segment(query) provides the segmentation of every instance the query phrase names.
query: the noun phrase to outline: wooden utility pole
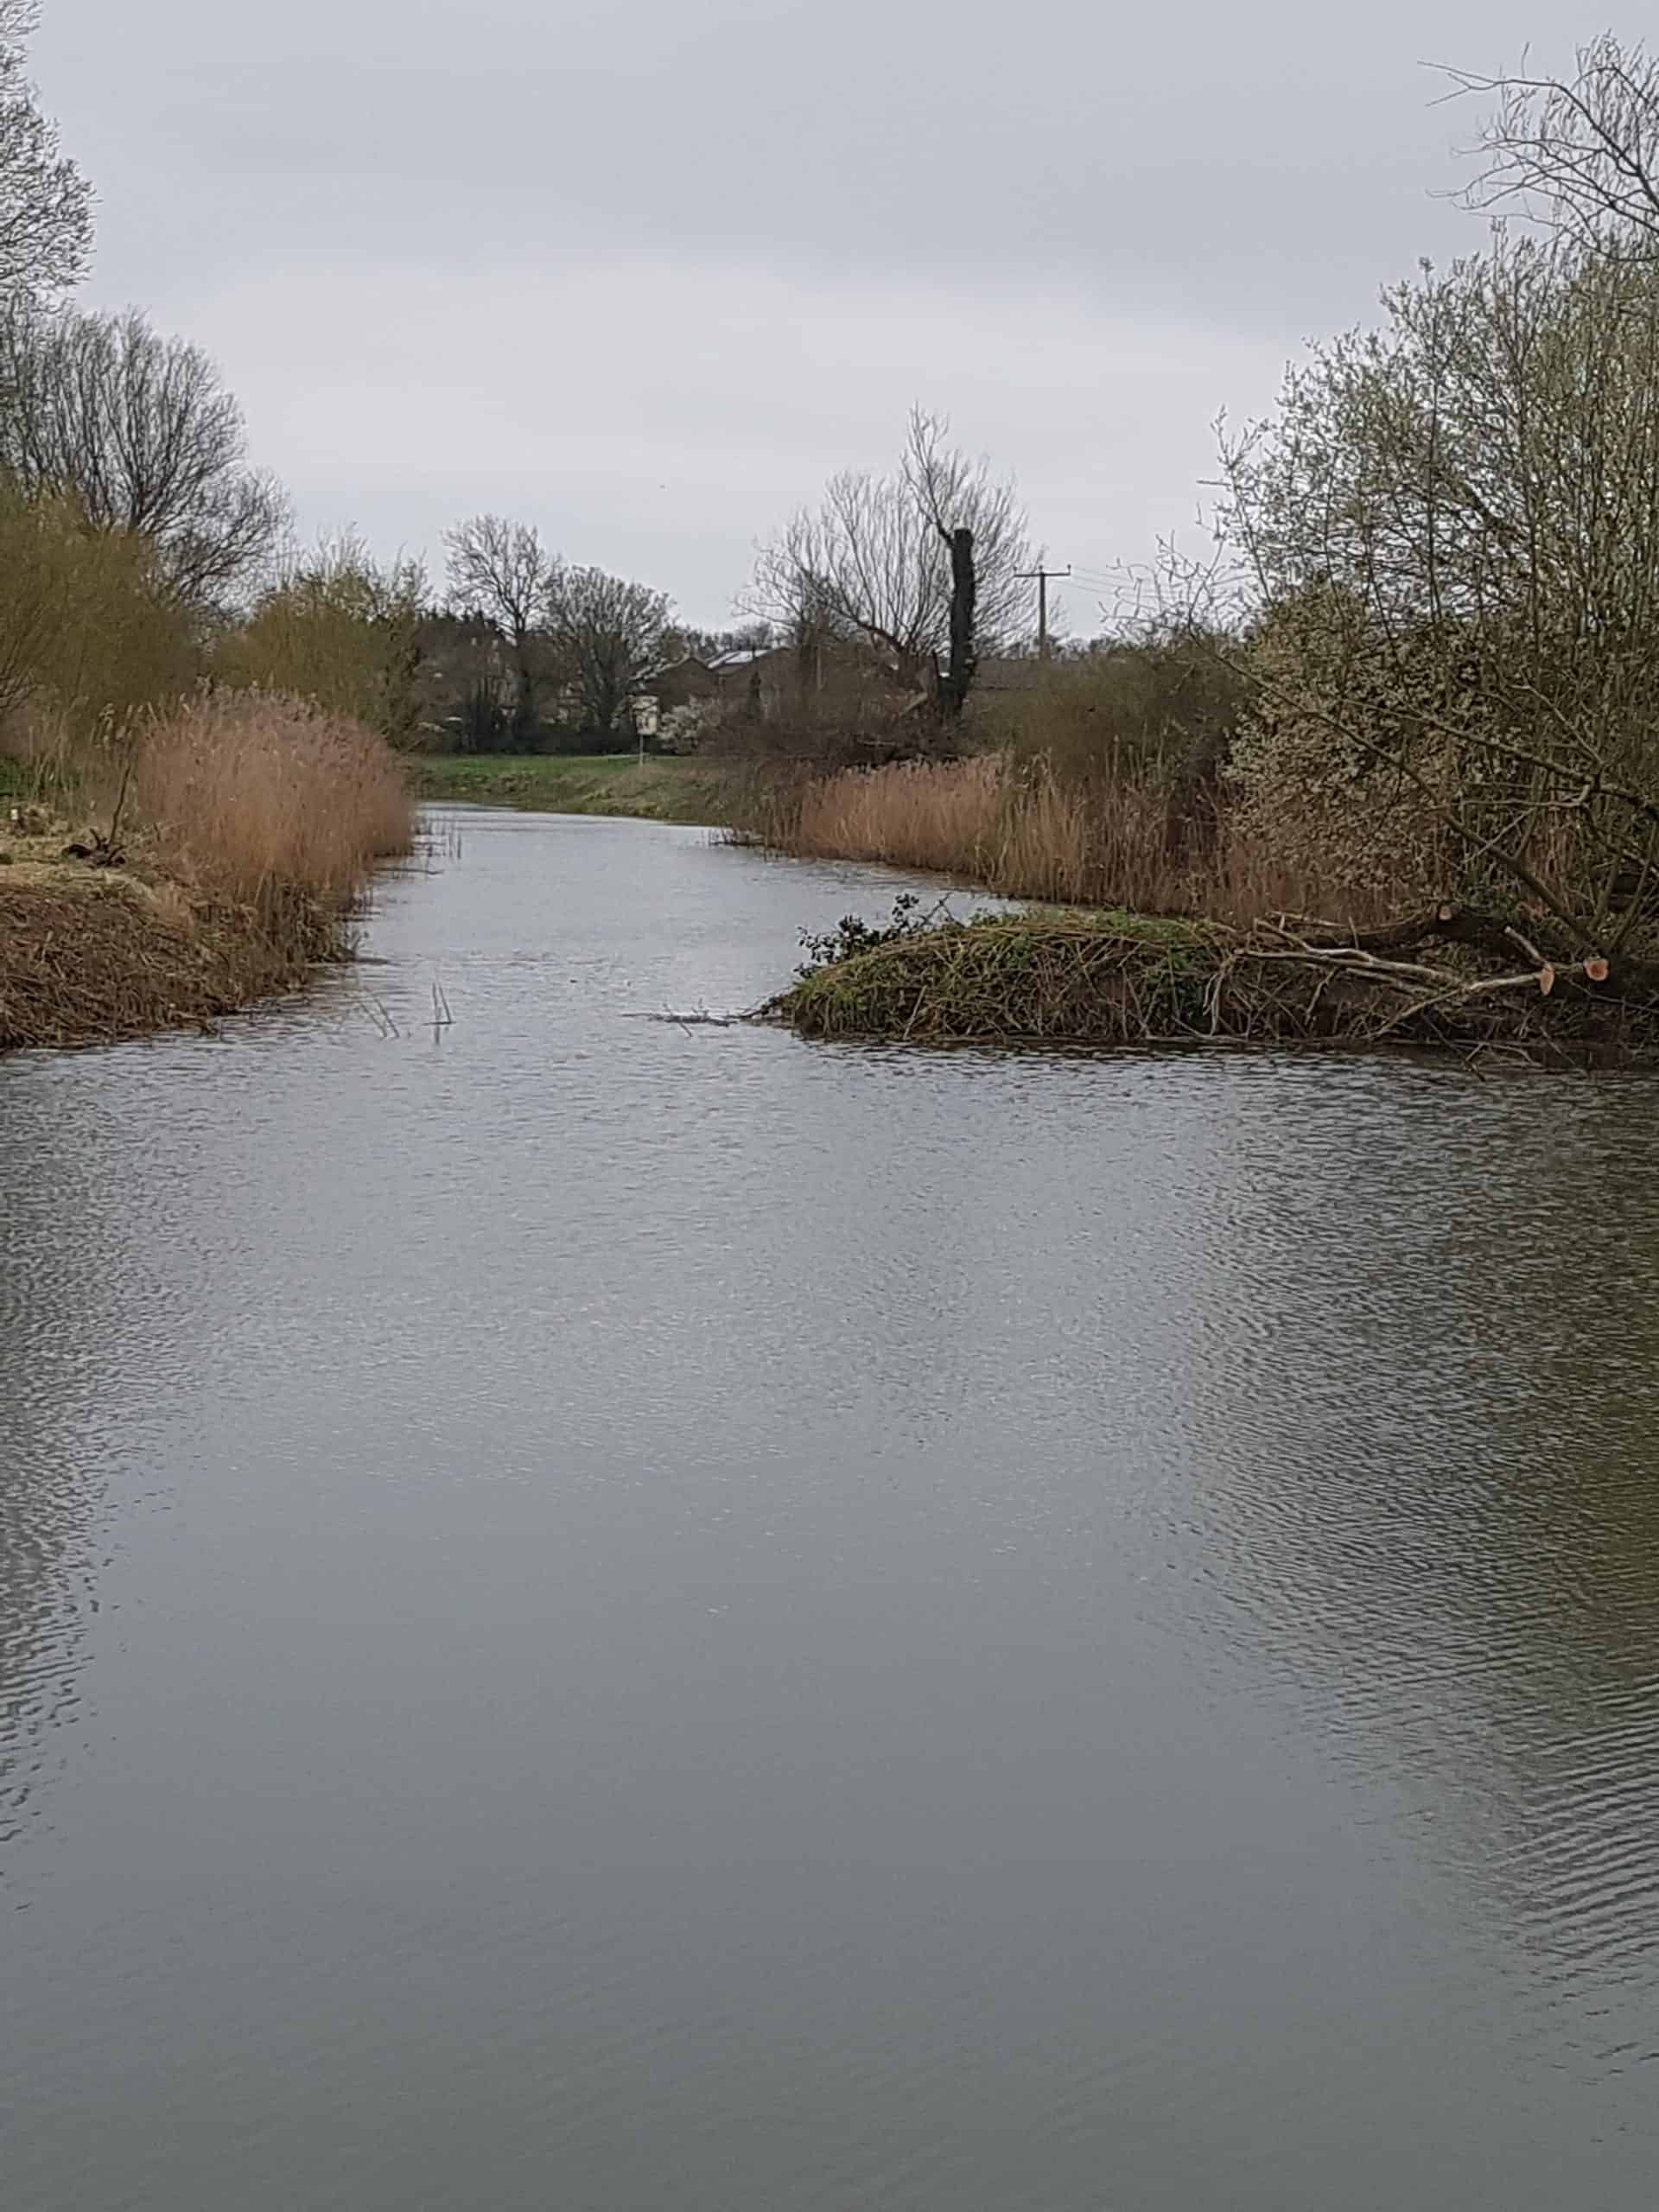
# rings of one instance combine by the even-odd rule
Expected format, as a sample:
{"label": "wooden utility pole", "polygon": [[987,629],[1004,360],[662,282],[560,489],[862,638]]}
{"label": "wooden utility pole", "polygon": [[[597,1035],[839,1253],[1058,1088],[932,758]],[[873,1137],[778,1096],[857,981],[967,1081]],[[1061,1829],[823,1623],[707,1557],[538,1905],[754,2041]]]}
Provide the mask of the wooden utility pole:
{"label": "wooden utility pole", "polygon": [[1049,645],[1047,587],[1050,581],[1070,577],[1072,567],[1069,564],[1065,569],[1050,570],[1041,567],[1036,571],[1019,573],[1018,580],[1038,581],[1039,588],[1039,643],[1040,658],[1047,658]]}

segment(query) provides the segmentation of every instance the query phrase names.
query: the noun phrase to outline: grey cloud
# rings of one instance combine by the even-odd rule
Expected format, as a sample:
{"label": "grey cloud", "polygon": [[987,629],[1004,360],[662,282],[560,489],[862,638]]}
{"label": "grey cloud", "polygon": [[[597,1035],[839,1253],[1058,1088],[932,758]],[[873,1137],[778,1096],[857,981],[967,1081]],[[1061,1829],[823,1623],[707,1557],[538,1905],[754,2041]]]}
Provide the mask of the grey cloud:
{"label": "grey cloud", "polygon": [[[960,406],[963,429],[1054,502],[1046,535],[1077,530],[1070,483],[1112,483],[1128,509],[1098,523],[1099,543],[1143,549],[1154,512],[1188,507],[1203,430],[1175,409],[1262,404],[1276,361],[1309,334],[1365,315],[1381,282],[1478,239],[1472,222],[1430,194],[1458,181],[1450,149],[1474,117],[1433,107],[1425,60],[1498,65],[1531,39],[1554,58],[1599,25],[1600,0],[1450,0],[1362,10],[1306,0],[1023,8],[978,0],[847,0],[836,10],[762,0],[644,0],[613,7],[515,0],[294,0],[279,10],[214,0],[51,0],[37,61],[49,103],[104,194],[99,296],[143,300],[211,338],[249,402],[271,461],[303,482],[334,471],[335,512],[434,539],[461,483],[517,446],[522,499],[666,564],[682,594],[725,596],[734,581],[731,525],[680,511],[650,522],[657,484],[701,478],[736,439],[755,532],[804,490],[823,460],[857,460],[918,394]],[[399,478],[298,438],[292,423],[391,373],[412,442]],[[578,408],[619,474],[573,496],[539,437],[543,416]],[[1110,359],[1140,329],[1184,374],[1113,380]],[[463,407],[429,359],[457,337],[444,306],[473,349]],[[905,322],[910,290],[943,306],[925,330]],[[295,347],[276,323],[296,315],[313,326]],[[1018,342],[1025,316],[1058,355]],[[851,344],[863,364],[849,395],[842,357]],[[276,388],[273,353],[300,384]]]}
{"label": "grey cloud", "polygon": [[[198,0],[150,0],[143,9],[61,10],[103,18],[99,52],[83,54],[101,129],[132,135],[134,84],[150,100],[150,157],[188,188],[232,198],[254,251],[287,212],[384,245],[392,234],[465,245],[647,244],[715,257],[760,250],[785,264],[979,279],[1035,272],[1096,287],[1110,302],[1145,296],[1266,319],[1344,300],[1356,267],[1372,283],[1456,235],[1427,191],[1455,180],[1448,147],[1467,124],[1461,111],[1433,111],[1427,58],[1490,63],[1516,54],[1529,25],[1499,0],[1356,10],[1306,0],[1238,5],[1014,7],[1002,0],[847,0],[836,10],[721,0],[644,0],[605,10],[498,0],[464,11],[385,0],[251,11]],[[1552,48],[1593,27],[1599,10],[1573,5],[1535,11]]]}

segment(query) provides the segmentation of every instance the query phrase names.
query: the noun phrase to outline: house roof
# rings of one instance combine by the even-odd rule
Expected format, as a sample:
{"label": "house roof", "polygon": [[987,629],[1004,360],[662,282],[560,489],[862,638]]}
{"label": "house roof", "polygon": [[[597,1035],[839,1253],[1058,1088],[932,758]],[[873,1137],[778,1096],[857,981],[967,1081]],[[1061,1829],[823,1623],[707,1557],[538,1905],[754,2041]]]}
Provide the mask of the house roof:
{"label": "house roof", "polygon": [[687,668],[707,669],[712,665],[697,654],[685,653],[669,662],[663,663],[651,669],[641,680],[648,683],[658,681],[677,670]]}

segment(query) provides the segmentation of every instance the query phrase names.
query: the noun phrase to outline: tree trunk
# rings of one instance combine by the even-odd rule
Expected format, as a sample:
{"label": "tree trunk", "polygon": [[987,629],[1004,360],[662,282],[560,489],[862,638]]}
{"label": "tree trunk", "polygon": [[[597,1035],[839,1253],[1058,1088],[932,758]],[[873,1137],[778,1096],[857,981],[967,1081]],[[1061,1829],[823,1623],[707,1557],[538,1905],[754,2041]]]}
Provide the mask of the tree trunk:
{"label": "tree trunk", "polygon": [[534,673],[531,659],[527,637],[520,636],[517,640],[516,689],[512,726],[512,751],[524,753],[532,749],[537,723]]}
{"label": "tree trunk", "polygon": [[972,686],[976,666],[975,632],[977,582],[972,530],[963,527],[947,533],[950,557],[952,586],[950,615],[950,662],[938,686],[941,706],[948,720],[959,720]]}

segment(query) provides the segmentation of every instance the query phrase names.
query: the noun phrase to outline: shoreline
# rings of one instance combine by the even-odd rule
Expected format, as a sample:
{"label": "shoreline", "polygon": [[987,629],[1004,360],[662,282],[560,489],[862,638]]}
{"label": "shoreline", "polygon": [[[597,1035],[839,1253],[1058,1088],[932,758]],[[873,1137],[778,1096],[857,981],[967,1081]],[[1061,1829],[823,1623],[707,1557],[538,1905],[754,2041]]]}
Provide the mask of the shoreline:
{"label": "shoreline", "polygon": [[406,766],[410,798],[423,804],[453,803],[481,804],[514,810],[594,815],[716,827],[721,825],[723,776],[718,769],[691,757],[649,755],[642,764],[633,753],[608,755],[509,754],[411,755]]}
{"label": "shoreline", "polygon": [[[1084,1051],[1262,1046],[1302,1051],[1402,1046],[1471,1058],[1493,1052],[1548,1069],[1659,1065],[1659,1007],[1599,961],[1492,978],[1477,959],[1494,923],[1448,907],[1377,932],[1294,938],[1272,923],[1245,931],[1207,920],[1076,907],[1033,906],[943,921],[910,919],[903,899],[886,929],[850,922],[752,1017],[790,1027],[807,1039]],[[268,886],[255,904],[201,889],[140,849],[130,865],[66,855],[60,823],[0,847],[0,1052],[99,1046],[180,1030],[212,1031],[221,1020],[302,989],[319,968],[353,957],[348,908],[294,886]],[[527,810],[583,811],[660,822],[677,816],[632,814],[629,779],[615,772],[600,805],[573,808],[531,797]]]}
{"label": "shoreline", "polygon": [[179,1031],[211,1032],[221,1020],[302,988],[318,966],[351,957],[346,919],[294,887],[257,906],[203,893],[167,874],[65,863],[13,865],[0,871],[0,1052],[89,1048]]}
{"label": "shoreline", "polygon": [[365,726],[280,694],[204,692],[140,723],[116,758],[92,749],[8,777],[35,794],[12,802],[0,817],[0,1051],[99,1046],[179,1029],[210,1029],[219,1019],[300,988],[316,967],[350,957],[352,912],[379,863],[409,850],[415,822],[400,769],[383,739]]}

